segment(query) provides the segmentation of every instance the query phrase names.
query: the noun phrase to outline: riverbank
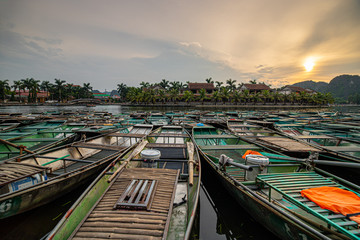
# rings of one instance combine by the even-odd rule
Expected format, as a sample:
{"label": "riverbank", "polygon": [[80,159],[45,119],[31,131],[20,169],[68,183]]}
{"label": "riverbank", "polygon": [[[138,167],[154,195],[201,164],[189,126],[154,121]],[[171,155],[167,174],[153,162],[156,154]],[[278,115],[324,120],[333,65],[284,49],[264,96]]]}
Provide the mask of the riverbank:
{"label": "riverbank", "polygon": [[[157,103],[153,104],[149,103],[148,104],[128,103],[110,103],[92,104],[92,106],[97,105],[95,106],[106,105],[115,105],[133,107],[180,107],[213,108],[219,108],[223,107],[228,108],[287,108],[291,109],[296,108],[320,108],[329,107],[329,105],[310,105],[288,104],[270,104],[272,103],[266,104],[238,104],[216,103],[218,104],[210,103],[206,103],[202,104],[202,103],[195,102],[193,103]],[[0,106],[88,106],[88,104],[83,104],[61,103],[0,103]],[[351,105],[341,105],[344,106],[353,106]],[[330,105],[333,106],[339,106],[337,105]],[[360,106],[358,105],[352,105],[355,106]]]}

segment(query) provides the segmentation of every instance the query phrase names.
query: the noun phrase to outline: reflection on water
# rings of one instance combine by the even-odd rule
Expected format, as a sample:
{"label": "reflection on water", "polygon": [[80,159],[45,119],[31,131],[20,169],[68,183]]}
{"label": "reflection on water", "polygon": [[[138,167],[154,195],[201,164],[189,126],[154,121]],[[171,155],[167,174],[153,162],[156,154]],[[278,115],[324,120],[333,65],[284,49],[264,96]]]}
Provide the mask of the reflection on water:
{"label": "reflection on water", "polygon": [[0,220],[0,239],[5,240],[11,240],[15,239],[20,240],[25,239],[23,240],[39,239],[51,231],[62,217],[86,188],[87,187],[83,185],[78,188],[72,192],[48,204],[38,208],[22,214],[16,215],[16,216]]}
{"label": "reflection on water", "polygon": [[[177,110],[182,111],[199,110],[222,111],[233,111],[237,110],[242,111],[250,110],[259,111],[276,111],[276,109],[263,110],[255,108],[250,105],[245,110],[243,105],[241,108],[228,107],[220,105],[217,107],[203,107],[197,108],[189,106],[190,107],[184,106],[180,107],[180,106],[155,107],[145,106],[134,107],[115,105],[98,105],[94,107],[80,106],[29,106],[25,105],[23,106],[0,106],[0,112],[15,113],[22,113],[26,114],[33,113],[52,112],[71,111],[98,111],[102,112],[105,111],[110,113],[115,114],[132,111],[172,111]],[[292,111],[298,111],[319,112],[323,111],[356,112],[360,112],[360,106],[335,106],[337,107],[323,108],[316,108],[302,109],[300,106],[299,109],[286,109]],[[279,106],[278,110],[287,110],[285,109],[281,109],[281,106]]]}
{"label": "reflection on water", "polygon": [[202,175],[202,186],[200,194],[200,222],[199,239],[205,240],[216,239],[278,239],[278,238],[258,223],[237,203],[235,199],[230,196],[224,188],[218,183],[214,177],[204,172]]}

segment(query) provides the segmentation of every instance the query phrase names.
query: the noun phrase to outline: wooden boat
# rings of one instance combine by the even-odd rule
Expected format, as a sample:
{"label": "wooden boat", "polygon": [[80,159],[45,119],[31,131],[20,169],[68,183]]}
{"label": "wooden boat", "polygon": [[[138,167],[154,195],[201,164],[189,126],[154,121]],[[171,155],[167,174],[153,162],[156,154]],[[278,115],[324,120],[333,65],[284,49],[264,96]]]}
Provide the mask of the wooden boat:
{"label": "wooden boat", "polygon": [[[350,182],[317,168],[313,168],[314,163],[328,164],[322,161],[313,161],[287,157],[253,144],[245,143],[233,135],[225,134],[211,127],[197,127],[192,130],[195,142],[199,148],[204,161],[203,170],[216,177],[218,181],[236,201],[260,223],[282,239],[360,239],[360,233],[357,222],[352,221],[344,215],[322,208],[318,204],[303,196],[300,192],[305,189],[313,189],[323,186],[346,190],[359,196],[360,187]],[[247,154],[247,150],[256,151],[263,156]],[[337,163],[341,166],[350,165],[345,163]],[[246,160],[241,157],[246,153]]]}
{"label": "wooden boat", "polygon": [[20,162],[16,162],[6,161],[0,164],[0,219],[8,217],[33,209],[49,202],[69,192],[81,184],[89,180],[94,174],[98,173],[110,163],[114,159],[119,156],[145,136],[151,131],[152,125],[139,125],[132,127],[122,129],[112,133],[84,141],[75,142],[64,147],[60,147],[53,150],[30,155],[20,158]]}
{"label": "wooden boat", "polygon": [[19,126],[21,124],[19,123],[9,122],[7,123],[1,123],[0,126],[0,132],[7,131],[15,128]]}
{"label": "wooden boat", "polygon": [[151,113],[151,114],[147,119],[147,120],[149,123],[154,125],[154,127],[158,127],[168,125],[170,121],[170,118],[165,115],[161,113]]}
{"label": "wooden boat", "polygon": [[309,144],[291,139],[276,132],[270,129],[242,120],[233,119],[229,119],[227,123],[228,129],[233,133],[241,138],[254,143],[262,145],[283,153],[287,155],[301,157],[309,157],[309,154],[312,153],[320,152],[321,150],[311,146]]}
{"label": "wooden boat", "polygon": [[119,161],[115,161],[106,169],[97,178],[74,204],[67,213],[49,235],[47,239],[109,238],[128,239],[189,239],[190,234],[198,203],[201,175],[198,153],[187,133],[180,126],[165,126],[152,133],[134,149],[130,151]]}
{"label": "wooden boat", "polygon": [[8,140],[13,139],[20,138],[21,136],[25,136],[35,134],[40,131],[53,129],[62,125],[66,123],[66,121],[64,120],[50,120],[52,121],[47,121],[28,125],[26,126],[20,127],[6,131],[0,133],[0,139]]}
{"label": "wooden boat", "polygon": [[13,136],[12,138],[6,140],[0,139],[0,160],[5,160],[22,154],[38,152],[76,140],[76,135],[73,131],[85,127],[85,124],[70,123],[59,127],[42,130],[28,134],[17,136],[11,134],[3,135],[8,137]]}

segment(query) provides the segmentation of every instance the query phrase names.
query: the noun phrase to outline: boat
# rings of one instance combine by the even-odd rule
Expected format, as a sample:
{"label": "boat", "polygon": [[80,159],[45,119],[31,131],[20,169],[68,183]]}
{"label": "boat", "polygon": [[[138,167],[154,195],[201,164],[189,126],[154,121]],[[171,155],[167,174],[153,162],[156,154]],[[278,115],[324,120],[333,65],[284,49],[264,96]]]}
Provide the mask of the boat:
{"label": "boat", "polygon": [[147,119],[147,120],[149,123],[154,125],[154,127],[159,127],[164,126],[169,124],[170,120],[167,116],[161,113],[156,113],[154,112],[150,114],[150,115]]}
{"label": "boat", "polygon": [[20,124],[21,123],[11,122],[6,122],[4,123],[0,123],[0,132],[7,131],[15,128],[19,126]]}
{"label": "boat", "polygon": [[85,191],[48,235],[47,239],[108,238],[135,239],[189,239],[198,203],[201,177],[201,171],[200,162],[197,150],[192,142],[190,137],[181,126],[168,126],[156,130],[120,159],[112,162]]}
{"label": "boat", "polygon": [[[41,130],[36,132],[32,132],[28,134],[17,135],[12,133],[8,134],[0,135],[0,160],[5,160],[22,154],[38,152],[45,150],[76,140],[77,134],[72,131],[78,130],[86,126],[83,124],[73,123],[69,123],[58,127]],[[8,137],[8,139],[1,139],[2,135]]]}
{"label": "boat", "polygon": [[[359,191],[360,187],[348,181],[313,166],[321,164],[329,164],[329,161],[294,158],[283,155],[258,145],[246,142],[234,135],[223,132],[214,127],[193,127],[193,137],[203,158],[202,170],[213,175],[229,194],[258,222],[282,239],[360,239],[359,222],[354,222],[351,216],[346,216],[333,210],[321,208],[321,204],[304,194],[305,190],[322,191],[320,187],[340,189],[356,196],[360,197]],[[359,164],[338,162],[331,162],[339,167],[359,167]],[[347,204],[345,200],[339,204]]]}
{"label": "boat", "polygon": [[112,161],[134,145],[151,131],[152,125],[138,125],[132,127],[121,129],[108,134],[76,142],[47,151],[28,155],[14,161],[8,160],[0,164],[0,219],[5,218],[19,214],[43,205],[71,191],[81,184],[92,179]]}

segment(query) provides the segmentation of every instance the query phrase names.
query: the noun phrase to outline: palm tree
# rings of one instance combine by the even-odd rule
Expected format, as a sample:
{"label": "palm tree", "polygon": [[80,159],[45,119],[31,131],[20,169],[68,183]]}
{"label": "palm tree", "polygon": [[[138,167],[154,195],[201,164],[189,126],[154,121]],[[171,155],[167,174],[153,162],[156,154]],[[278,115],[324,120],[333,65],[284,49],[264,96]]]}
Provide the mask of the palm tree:
{"label": "palm tree", "polygon": [[179,95],[178,95],[179,93],[177,89],[172,89],[169,94],[170,99],[175,103],[177,103],[175,102],[179,99]]}
{"label": "palm tree", "polygon": [[223,82],[218,81],[214,82],[216,83],[216,87],[219,91],[221,87],[222,87],[223,83]]}
{"label": "palm tree", "polygon": [[199,91],[199,95],[198,99],[202,102],[202,106],[204,104],[204,100],[206,100],[207,99],[206,94],[206,90],[204,89],[200,89]]}
{"label": "palm tree", "polygon": [[142,81],[140,84],[141,88],[147,88],[151,85],[149,84],[151,83]]}
{"label": "palm tree", "polygon": [[211,77],[204,80],[208,83],[214,83],[214,82]]}
{"label": "palm tree", "polygon": [[331,104],[333,104],[335,100],[334,99],[334,98],[330,92],[328,92],[324,94],[324,96],[326,103]]}
{"label": "palm tree", "polygon": [[255,104],[261,100],[261,93],[260,92],[256,92],[252,94],[251,93],[251,97],[253,101],[254,105],[257,105]]}
{"label": "palm tree", "polygon": [[150,89],[149,91],[144,92],[144,101],[147,103],[153,103],[153,105],[156,101],[157,97],[154,89]]}
{"label": "palm tree", "polygon": [[117,84],[117,90],[120,96],[120,100],[123,101],[129,89],[128,88],[126,84],[122,83],[121,84]]}
{"label": "palm tree", "polygon": [[28,91],[28,101],[29,103],[31,98],[31,94],[32,82],[33,78],[28,78],[24,79],[21,79],[22,84],[25,90],[26,88]]}
{"label": "palm tree", "polygon": [[158,84],[166,90],[169,88],[169,81],[165,79],[161,79],[163,80]]}
{"label": "palm tree", "polygon": [[180,82],[178,81],[173,81],[175,82],[170,82],[171,87],[169,88],[172,89],[176,89],[178,91],[180,88]]}
{"label": "palm tree", "polygon": [[224,104],[225,104],[225,102],[229,100],[230,95],[229,94],[229,90],[227,88],[223,87],[224,88],[221,88],[220,92],[220,96]]}
{"label": "palm tree", "polygon": [[79,97],[82,98],[91,98],[92,96],[92,91],[93,87],[90,86],[90,83],[83,83],[83,87],[80,89],[80,93],[81,93]]}
{"label": "palm tree", "polygon": [[15,94],[17,89],[19,90],[19,103],[21,100],[21,91],[20,91],[22,87],[22,83],[21,80],[16,81],[15,79],[13,86],[12,84],[12,86],[14,89]]}
{"label": "palm tree", "polygon": [[277,105],[278,101],[280,101],[282,98],[284,96],[277,91],[275,91],[272,95],[273,101],[274,99],[274,104]]}
{"label": "palm tree", "polygon": [[234,91],[236,88],[236,83],[235,85],[236,81],[237,80],[232,80],[231,78],[227,80],[226,81],[226,82],[230,91]]}
{"label": "palm tree", "polygon": [[212,97],[212,98],[215,102],[216,105],[218,103],[216,102],[222,99],[218,90],[217,90],[213,92]]}
{"label": "palm tree", "polygon": [[264,103],[268,102],[268,101],[270,97],[270,91],[268,90],[262,90],[261,94],[263,98],[264,102]]}
{"label": "palm tree", "polygon": [[0,96],[2,96],[3,101],[5,101],[5,97],[7,93],[7,91],[11,90],[10,89],[9,82],[8,84],[9,80],[0,80]]}
{"label": "palm tree", "polygon": [[192,101],[194,100],[194,96],[193,92],[189,91],[185,91],[184,94],[183,98],[188,104]]}
{"label": "palm tree", "polygon": [[298,95],[294,92],[293,92],[288,95],[289,97],[289,101],[290,99],[292,106],[296,101],[297,103],[298,97]]}
{"label": "palm tree", "polygon": [[164,90],[159,90],[158,93],[158,100],[162,102],[164,104],[167,98]]}
{"label": "palm tree", "polygon": [[248,81],[252,84],[257,84],[257,80],[255,79]]}
{"label": "palm tree", "polygon": [[238,102],[241,102],[242,96],[239,91],[234,91],[232,94],[232,102],[236,102],[234,103],[238,104]]}
{"label": "palm tree", "polygon": [[243,97],[245,100],[245,104],[248,103],[251,98],[250,93],[251,92],[247,89],[245,89],[242,93]]}
{"label": "palm tree", "polygon": [[30,80],[30,84],[31,100],[33,102],[37,102],[37,94],[40,88],[40,84],[39,86],[40,80],[36,80],[32,78]]}
{"label": "palm tree", "polygon": [[55,79],[55,82],[56,86],[59,96],[58,100],[61,102],[62,102],[62,97],[61,95],[64,87],[63,84],[67,81],[59,79]]}

